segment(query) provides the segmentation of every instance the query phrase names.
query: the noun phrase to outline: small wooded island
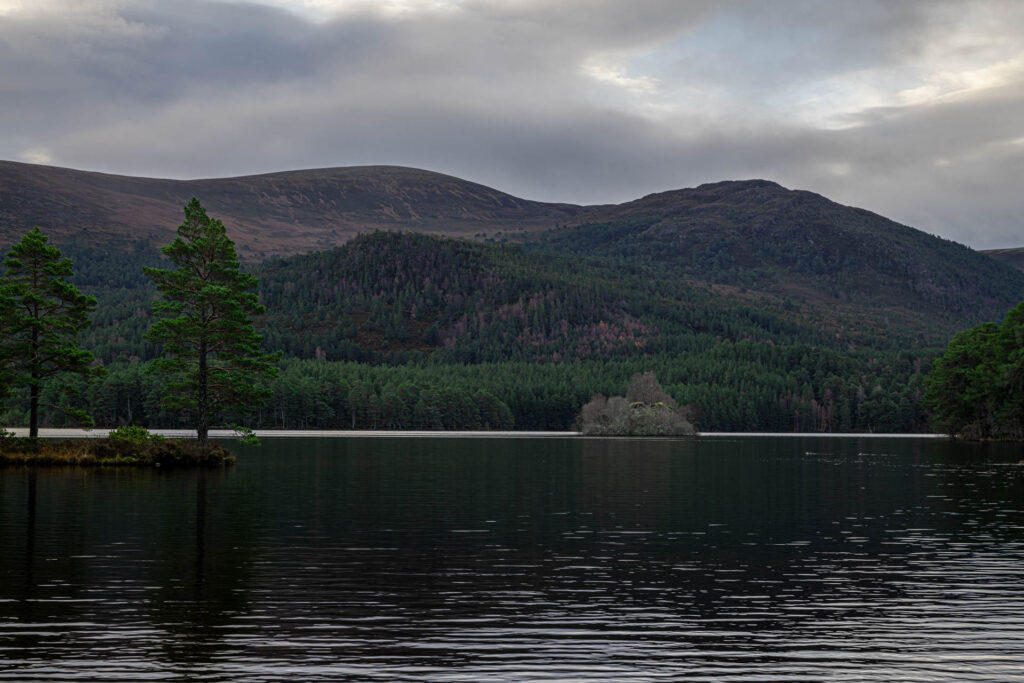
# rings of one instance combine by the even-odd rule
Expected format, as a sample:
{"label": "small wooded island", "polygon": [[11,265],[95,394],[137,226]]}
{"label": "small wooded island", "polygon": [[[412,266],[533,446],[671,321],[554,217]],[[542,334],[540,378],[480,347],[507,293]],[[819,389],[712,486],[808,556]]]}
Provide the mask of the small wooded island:
{"label": "small wooded island", "polygon": [[79,466],[195,467],[221,467],[234,464],[235,456],[222,445],[210,442],[203,444],[193,441],[167,439],[138,426],[126,426],[111,431],[109,437],[104,439],[79,439],[56,441],[45,441],[35,438],[18,438],[5,434],[0,435],[0,465]]}
{"label": "small wooded island", "polygon": [[584,435],[603,436],[693,436],[697,434],[692,422],[695,409],[692,405],[680,408],[675,400],[663,391],[652,371],[642,374],[635,374],[628,384],[625,397],[621,396],[606,397],[599,394],[594,396],[591,401],[584,405],[576,422],[578,430]]}

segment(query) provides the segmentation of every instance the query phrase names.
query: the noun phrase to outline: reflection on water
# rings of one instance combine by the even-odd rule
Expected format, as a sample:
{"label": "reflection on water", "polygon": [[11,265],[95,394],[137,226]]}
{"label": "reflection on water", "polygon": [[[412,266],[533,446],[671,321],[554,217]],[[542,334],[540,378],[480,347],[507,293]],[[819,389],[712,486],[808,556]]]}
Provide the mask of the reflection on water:
{"label": "reflection on water", "polygon": [[260,449],[243,449],[236,469],[219,472],[0,469],[0,680],[187,678],[191,680],[587,680],[1011,680],[1024,677],[1024,469],[1016,446],[969,446],[926,440],[789,439],[629,440],[569,439],[266,440]]}

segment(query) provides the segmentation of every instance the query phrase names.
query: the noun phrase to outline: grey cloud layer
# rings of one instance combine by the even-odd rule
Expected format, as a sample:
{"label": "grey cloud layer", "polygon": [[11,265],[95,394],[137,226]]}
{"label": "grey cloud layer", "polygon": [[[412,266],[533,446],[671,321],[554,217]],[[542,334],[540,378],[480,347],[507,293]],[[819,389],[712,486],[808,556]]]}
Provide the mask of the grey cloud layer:
{"label": "grey cloud layer", "polygon": [[[1024,61],[1001,45],[1021,36],[1024,14],[1013,2],[710,2],[581,0],[563,3],[468,0],[458,11],[413,13],[394,17],[352,12],[318,24],[280,9],[244,4],[126,0],[86,16],[0,14],[0,158],[51,159],[54,164],[129,174],[182,177],[206,177],[306,167],[378,163],[408,164],[458,175],[529,198],[586,203],[621,201],[656,191],[730,178],[765,177],[872,210],[977,247],[1024,245],[1020,222],[1024,201],[1018,187],[1024,166]],[[988,50],[1004,62],[998,84],[928,101],[878,97],[878,75],[890,66],[909,81],[891,84],[893,93],[928,77],[929,55],[945,46],[969,59]],[[803,116],[803,98],[849,100],[864,73],[874,73],[864,107],[852,107],[837,127]]]}

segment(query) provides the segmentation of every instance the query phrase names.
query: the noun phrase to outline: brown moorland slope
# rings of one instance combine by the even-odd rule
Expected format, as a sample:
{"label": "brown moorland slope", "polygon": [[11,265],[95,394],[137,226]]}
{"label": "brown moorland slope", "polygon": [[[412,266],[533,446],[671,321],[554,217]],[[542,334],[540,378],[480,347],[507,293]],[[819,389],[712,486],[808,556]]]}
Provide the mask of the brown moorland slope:
{"label": "brown moorland slope", "polygon": [[1024,248],[1003,248],[1001,249],[980,250],[981,253],[1008,264],[1019,270],[1024,271]]}
{"label": "brown moorland slope", "polygon": [[368,166],[291,171],[241,177],[187,181],[129,177],[30,164],[0,161],[0,243],[10,244],[36,224],[57,241],[84,241],[100,246],[150,239],[155,244],[166,243],[181,220],[183,206],[193,196],[199,197],[211,215],[221,218],[245,259],[257,260],[270,256],[303,253],[338,246],[358,234],[379,229],[422,232],[461,237],[546,228],[571,220],[586,209],[580,206],[529,201],[468,181],[435,172],[394,166]]}

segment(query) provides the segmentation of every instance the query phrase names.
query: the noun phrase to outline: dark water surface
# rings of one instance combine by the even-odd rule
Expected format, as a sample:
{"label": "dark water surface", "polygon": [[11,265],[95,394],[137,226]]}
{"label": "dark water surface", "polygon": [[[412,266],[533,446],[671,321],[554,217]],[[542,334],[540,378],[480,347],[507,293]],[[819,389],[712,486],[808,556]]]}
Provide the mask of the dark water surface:
{"label": "dark water surface", "polygon": [[259,450],[239,446],[239,464],[226,472],[0,469],[0,680],[89,680],[674,681],[853,681],[1024,680],[1024,467],[1018,446],[964,446],[942,441],[894,439],[707,439],[703,440],[469,439],[267,439]]}

